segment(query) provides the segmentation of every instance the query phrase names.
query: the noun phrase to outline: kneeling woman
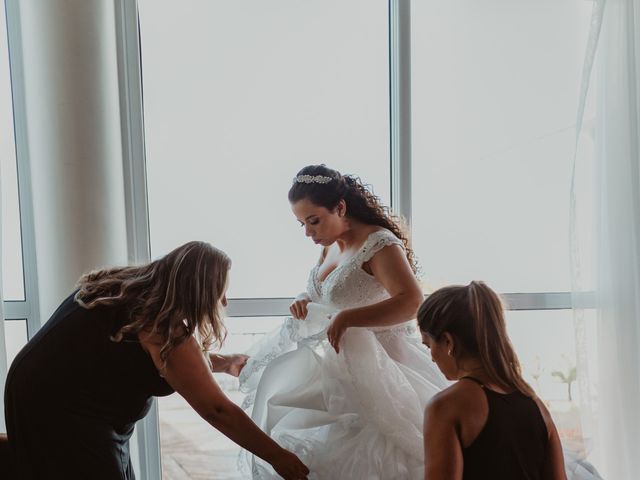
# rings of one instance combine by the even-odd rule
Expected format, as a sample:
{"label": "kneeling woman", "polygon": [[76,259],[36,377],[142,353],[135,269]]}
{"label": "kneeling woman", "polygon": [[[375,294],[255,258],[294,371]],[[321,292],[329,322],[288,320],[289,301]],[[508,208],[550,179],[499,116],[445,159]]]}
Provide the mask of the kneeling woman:
{"label": "kneeling woman", "polygon": [[426,410],[424,429],[426,480],[446,479],[481,480],[547,479],[566,480],[562,450],[558,434],[549,412],[530,386],[522,378],[518,359],[507,336],[502,304],[497,294],[482,282],[472,282],[467,286],[451,286],[440,289],[428,297],[419,310],[418,319],[424,343],[430,348],[433,360],[448,379],[460,381],[433,397]]}

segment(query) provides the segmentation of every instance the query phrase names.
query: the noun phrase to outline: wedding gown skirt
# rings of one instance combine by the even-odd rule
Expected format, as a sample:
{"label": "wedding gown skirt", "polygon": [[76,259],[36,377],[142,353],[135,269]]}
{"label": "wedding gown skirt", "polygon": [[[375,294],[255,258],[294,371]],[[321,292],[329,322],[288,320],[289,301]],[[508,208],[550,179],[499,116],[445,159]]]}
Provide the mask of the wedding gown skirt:
{"label": "wedding gown skirt", "polygon": [[[287,319],[282,327],[257,346],[240,377],[241,390],[248,394],[244,408],[253,406],[252,419],[283,447],[297,454],[311,471],[310,479],[420,479],[424,478],[423,453],[423,416],[426,403],[434,394],[446,387],[447,382],[432,362],[413,325],[408,323],[381,331],[359,328],[349,328],[343,337],[339,356],[326,341],[326,329],[330,322],[329,315],[335,311],[324,305],[309,303],[307,320]],[[280,478],[266,462],[245,453],[253,478],[263,479]]]}

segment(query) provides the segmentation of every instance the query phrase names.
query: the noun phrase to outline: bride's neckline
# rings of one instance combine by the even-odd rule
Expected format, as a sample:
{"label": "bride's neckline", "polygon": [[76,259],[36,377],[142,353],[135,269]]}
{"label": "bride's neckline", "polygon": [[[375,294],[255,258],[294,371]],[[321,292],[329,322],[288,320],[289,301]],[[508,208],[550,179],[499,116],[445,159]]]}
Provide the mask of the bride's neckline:
{"label": "bride's neckline", "polygon": [[360,253],[363,249],[368,243],[372,235],[387,230],[381,227],[381,229],[375,230],[369,233],[362,244],[355,252],[353,255],[341,263],[336,265],[327,275],[325,275],[324,279],[320,280],[318,273],[319,268],[324,264],[325,259],[323,259],[315,265],[313,273],[313,277],[315,282],[320,289],[333,274],[344,266],[350,264]]}

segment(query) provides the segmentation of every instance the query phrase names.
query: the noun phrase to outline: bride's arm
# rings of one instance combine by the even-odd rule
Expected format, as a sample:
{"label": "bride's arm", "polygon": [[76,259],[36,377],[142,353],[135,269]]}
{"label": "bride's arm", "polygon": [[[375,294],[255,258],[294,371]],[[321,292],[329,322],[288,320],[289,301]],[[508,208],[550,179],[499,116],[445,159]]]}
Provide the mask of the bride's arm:
{"label": "bride's arm", "polygon": [[399,245],[391,245],[382,249],[371,258],[368,263],[373,275],[384,287],[390,295],[389,299],[364,307],[346,310],[350,319],[349,326],[361,327],[376,326],[388,326],[401,323],[415,318],[417,311],[423,300],[423,293],[406,257],[405,253]]}
{"label": "bride's arm", "polygon": [[390,298],[368,306],[343,310],[336,315],[328,332],[329,339],[335,348],[334,340],[336,335],[340,337],[346,328],[355,327],[391,326],[415,318],[418,309],[423,299],[423,295],[417,280],[401,247],[397,245],[391,245],[382,249],[374,255],[368,263],[373,275],[382,284],[389,294]]}

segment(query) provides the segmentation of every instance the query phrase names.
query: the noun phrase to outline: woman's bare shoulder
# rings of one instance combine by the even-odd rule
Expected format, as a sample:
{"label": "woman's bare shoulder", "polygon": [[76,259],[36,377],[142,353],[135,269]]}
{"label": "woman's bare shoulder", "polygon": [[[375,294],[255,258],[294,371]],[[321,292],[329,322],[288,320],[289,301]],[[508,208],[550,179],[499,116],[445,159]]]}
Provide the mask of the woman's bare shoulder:
{"label": "woman's bare shoulder", "polygon": [[482,387],[471,381],[458,381],[452,385],[432,397],[427,406],[427,413],[443,415],[451,415],[459,418],[463,415],[469,413],[473,414],[475,410],[485,402],[485,396]]}

